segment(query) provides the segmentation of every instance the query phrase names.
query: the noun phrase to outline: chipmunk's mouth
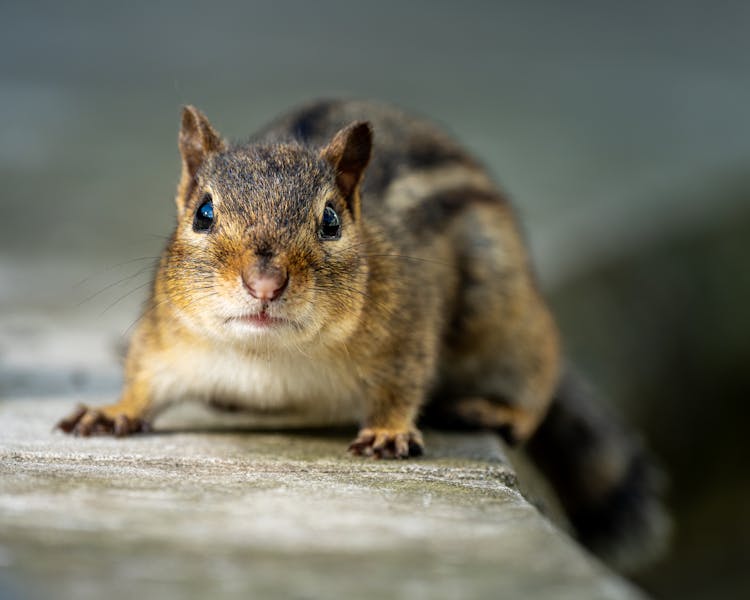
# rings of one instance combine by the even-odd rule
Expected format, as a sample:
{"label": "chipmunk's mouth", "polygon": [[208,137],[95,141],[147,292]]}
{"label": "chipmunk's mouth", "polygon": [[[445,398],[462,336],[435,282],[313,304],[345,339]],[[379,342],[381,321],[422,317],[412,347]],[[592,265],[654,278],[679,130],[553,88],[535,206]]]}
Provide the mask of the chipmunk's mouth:
{"label": "chipmunk's mouth", "polygon": [[289,320],[282,318],[273,316],[264,310],[259,311],[261,312],[243,314],[226,319],[227,323],[247,325],[256,330],[265,330],[274,328],[282,325],[289,324]]}

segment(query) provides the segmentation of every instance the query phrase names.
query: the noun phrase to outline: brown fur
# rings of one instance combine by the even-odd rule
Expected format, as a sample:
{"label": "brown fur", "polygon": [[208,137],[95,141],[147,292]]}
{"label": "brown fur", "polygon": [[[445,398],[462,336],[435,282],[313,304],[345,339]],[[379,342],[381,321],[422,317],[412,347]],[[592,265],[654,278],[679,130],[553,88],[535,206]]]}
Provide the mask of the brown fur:
{"label": "brown fur", "polygon": [[[534,281],[525,245],[509,204],[483,168],[448,136],[429,122],[372,102],[319,102],[282,117],[246,144],[227,144],[196,108],[184,108],[179,138],[183,167],[176,197],[178,223],[160,261],[151,297],[131,341],[125,368],[126,385],[117,404],[98,408],[80,407],[58,426],[79,436],[105,432],[121,436],[145,430],[162,410],[182,399],[196,399],[214,407],[249,412],[261,425],[316,425],[359,421],[361,429],[349,449],[357,455],[400,459],[423,451],[418,416],[449,426],[485,427],[504,433],[511,442],[532,440],[528,449],[556,487],[582,542],[606,555],[630,546],[636,559],[648,544],[656,548],[664,522],[652,471],[634,436],[614,422],[560,375],[559,341],[555,323]],[[334,210],[342,226],[330,236],[323,234],[323,214]],[[199,207],[212,202],[214,219],[207,228],[195,221]],[[274,281],[274,295],[259,298],[252,292],[258,281]]]}
{"label": "brown fur", "polygon": [[[507,204],[475,160],[433,125],[377,104],[332,102],[305,109],[284,118],[246,145],[230,145],[221,139],[202,113],[191,107],[184,109],[179,139],[183,170],[177,194],[178,225],[160,263],[150,304],[134,335],[126,365],[126,386],[119,403],[85,413],[65,428],[84,435],[98,429],[127,434],[153,419],[168,404],[193,391],[190,378],[172,382],[169,367],[191,360],[185,349],[209,357],[215,345],[230,346],[238,356],[274,358],[279,352],[294,365],[295,352],[332,367],[333,372],[351,372],[363,428],[350,450],[363,455],[402,456],[421,451],[422,441],[415,422],[422,408],[433,397],[446,412],[479,425],[507,428],[518,441],[529,437],[547,410],[558,377],[558,346],[555,325],[531,278],[525,249]],[[243,337],[222,330],[220,315],[233,303],[241,313],[248,304],[237,273],[271,273],[289,273],[289,287],[268,312],[293,322],[268,335]],[[326,204],[333,206],[344,224],[340,241],[319,241],[315,227]],[[228,381],[196,395],[215,404],[254,404]],[[210,233],[192,231],[193,214],[209,194],[217,217]],[[467,398],[482,399],[484,410],[468,410]],[[114,426],[123,414],[133,426]],[[303,399],[289,398],[290,412]],[[406,187],[411,173],[422,179]],[[370,162],[373,129],[376,144]]]}

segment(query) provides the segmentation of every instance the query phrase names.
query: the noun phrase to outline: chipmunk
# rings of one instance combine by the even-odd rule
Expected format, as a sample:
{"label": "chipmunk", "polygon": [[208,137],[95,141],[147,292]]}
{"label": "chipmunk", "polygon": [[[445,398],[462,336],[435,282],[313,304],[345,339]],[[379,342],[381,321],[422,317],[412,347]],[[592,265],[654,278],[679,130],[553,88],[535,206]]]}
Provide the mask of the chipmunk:
{"label": "chipmunk", "polygon": [[323,101],[285,115],[242,145],[226,142],[197,108],[184,107],[179,135],[182,172],[176,195],[177,224],[159,263],[150,299],[132,337],[126,360],[124,389],[118,403],[96,408],[80,407],[58,426],[77,435],[110,434],[121,436],[145,430],[162,410],[183,398],[245,409],[274,423],[320,425],[358,422],[362,427],[348,449],[352,454],[381,458],[405,458],[421,454],[424,444],[417,422],[422,413],[438,423],[495,429],[513,443],[529,443],[530,453],[549,469],[575,526],[595,544],[596,530],[585,529],[591,521],[616,521],[611,502],[627,503],[650,486],[637,443],[571,392],[562,368],[559,332],[532,273],[528,253],[510,204],[483,166],[448,135],[428,121],[375,102]]}

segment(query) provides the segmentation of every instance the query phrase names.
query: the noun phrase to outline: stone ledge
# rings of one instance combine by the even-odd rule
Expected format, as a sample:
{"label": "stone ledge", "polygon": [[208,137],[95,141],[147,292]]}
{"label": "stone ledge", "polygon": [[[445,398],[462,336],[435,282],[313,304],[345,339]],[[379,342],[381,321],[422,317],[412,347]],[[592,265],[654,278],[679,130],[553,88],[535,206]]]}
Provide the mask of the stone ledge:
{"label": "stone ledge", "polygon": [[0,588],[2,597],[123,598],[156,593],[161,598],[248,597],[464,598],[497,597],[572,598],[639,598],[640,593],[578,548],[530,504],[517,489],[515,475],[495,436],[427,432],[428,455],[416,460],[395,462],[354,459],[343,451],[352,432],[297,432],[277,433],[222,430],[178,431],[166,425],[164,432],[123,439],[102,438],[76,439],[51,430],[51,424],[74,404],[70,399],[27,399],[0,403],[0,418],[4,432],[0,445]]}

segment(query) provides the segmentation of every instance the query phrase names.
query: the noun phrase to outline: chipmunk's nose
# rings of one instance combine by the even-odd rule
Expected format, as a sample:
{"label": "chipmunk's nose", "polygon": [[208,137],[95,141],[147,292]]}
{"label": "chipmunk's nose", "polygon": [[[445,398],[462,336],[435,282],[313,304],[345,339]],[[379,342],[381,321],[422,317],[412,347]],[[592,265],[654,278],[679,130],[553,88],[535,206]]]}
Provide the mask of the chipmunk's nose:
{"label": "chipmunk's nose", "polygon": [[242,276],[243,283],[250,295],[262,301],[271,301],[275,300],[281,296],[285,290],[288,284],[288,275],[285,269],[276,267],[261,270],[253,269],[243,271]]}

